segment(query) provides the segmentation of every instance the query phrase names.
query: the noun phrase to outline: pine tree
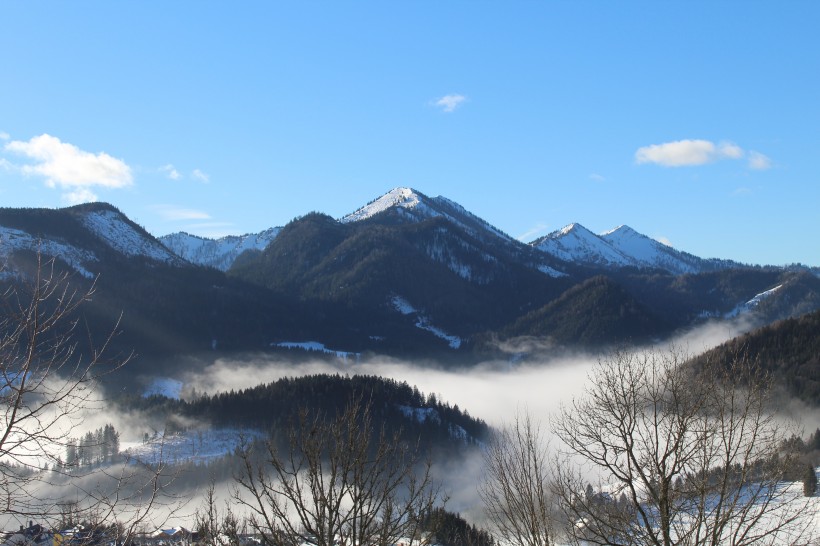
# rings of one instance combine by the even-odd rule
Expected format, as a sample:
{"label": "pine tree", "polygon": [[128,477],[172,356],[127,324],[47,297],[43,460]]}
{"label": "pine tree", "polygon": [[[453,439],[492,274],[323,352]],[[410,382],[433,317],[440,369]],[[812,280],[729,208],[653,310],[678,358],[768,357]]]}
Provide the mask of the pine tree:
{"label": "pine tree", "polygon": [[809,497],[814,496],[818,485],[818,481],[815,469],[813,465],[808,465],[803,480],[803,488],[804,496]]}
{"label": "pine tree", "polygon": [[66,466],[70,468],[78,464],[78,452],[77,443],[76,439],[71,438],[66,447]]}

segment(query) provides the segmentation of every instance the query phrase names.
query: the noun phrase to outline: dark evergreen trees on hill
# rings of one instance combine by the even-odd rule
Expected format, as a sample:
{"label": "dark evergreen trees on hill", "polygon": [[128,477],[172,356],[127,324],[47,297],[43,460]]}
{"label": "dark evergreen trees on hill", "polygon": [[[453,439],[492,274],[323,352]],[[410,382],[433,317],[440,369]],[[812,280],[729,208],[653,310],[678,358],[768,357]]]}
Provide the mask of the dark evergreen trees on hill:
{"label": "dark evergreen trees on hill", "polygon": [[272,383],[251,388],[202,396],[191,401],[173,400],[159,396],[123,399],[120,403],[126,407],[144,409],[158,416],[174,415],[205,420],[216,427],[245,427],[267,431],[274,437],[290,426],[300,410],[305,409],[332,417],[343,409],[352,399],[360,399],[362,403],[369,404],[373,419],[388,430],[400,430],[407,441],[422,443],[425,449],[458,449],[479,443],[487,437],[490,428],[482,420],[471,417],[467,412],[438,399],[432,395],[426,397],[416,388],[406,383],[375,376],[344,376],[320,374],[296,378],[284,378]]}
{"label": "dark evergreen trees on hill", "polygon": [[813,405],[820,405],[820,310],[800,317],[777,322],[731,340],[695,359],[693,364],[698,365],[707,359],[715,359],[728,362],[733,355],[743,354],[753,361],[763,370],[773,375],[775,380],[791,394]]}
{"label": "dark evergreen trees on hill", "polygon": [[524,336],[548,337],[560,344],[574,346],[597,347],[608,344],[642,342],[669,330],[669,325],[636,299],[620,285],[605,276],[596,276],[571,288],[554,301],[539,309],[526,314],[502,331],[505,337]]}
{"label": "dark evergreen trees on hill", "polygon": [[469,523],[460,515],[440,507],[434,509],[429,516],[425,526],[435,530],[432,543],[444,546],[495,546],[496,542],[491,534],[485,530]]}

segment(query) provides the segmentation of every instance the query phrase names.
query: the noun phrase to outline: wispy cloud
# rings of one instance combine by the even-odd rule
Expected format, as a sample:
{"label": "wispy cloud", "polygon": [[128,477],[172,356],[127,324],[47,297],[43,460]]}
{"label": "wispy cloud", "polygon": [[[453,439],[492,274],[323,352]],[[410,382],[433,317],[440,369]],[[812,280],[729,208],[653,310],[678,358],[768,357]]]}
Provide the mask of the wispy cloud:
{"label": "wispy cloud", "polygon": [[193,220],[208,220],[212,217],[206,212],[193,209],[164,204],[159,204],[151,207],[163,220],[170,221]]}
{"label": "wispy cloud", "polygon": [[44,133],[27,141],[11,141],[4,146],[4,150],[21,155],[33,161],[33,163],[21,166],[20,171],[26,175],[45,177],[47,187],[64,189],[63,200],[73,203],[97,199],[92,188],[98,187],[107,188],[121,188],[129,186],[134,182],[130,168],[126,163],[103,152],[95,153],[84,151],[74,145],[62,142],[59,138]]}
{"label": "wispy cloud", "polygon": [[518,236],[517,240],[527,243],[530,242],[543,233],[548,230],[548,226],[545,223],[539,222],[524,233]]}
{"label": "wispy cloud", "polygon": [[182,176],[180,172],[171,164],[163,165],[159,170],[165,174],[169,179],[174,180],[179,180]]}
{"label": "wispy cloud", "polygon": [[6,132],[0,131],[0,140],[6,141],[11,139],[10,135]]}
{"label": "wispy cloud", "polygon": [[766,170],[771,168],[771,162],[770,158],[763,154],[755,151],[749,151],[749,168],[756,170]]}
{"label": "wispy cloud", "polygon": [[191,176],[195,179],[205,183],[208,183],[210,180],[210,176],[199,169],[194,169]]}
{"label": "wispy cloud", "polygon": [[671,240],[664,236],[657,236],[653,239],[669,247],[673,247]]}
{"label": "wispy cloud", "polygon": [[441,109],[444,113],[452,113],[458,108],[467,100],[466,96],[459,94],[449,94],[434,100],[433,104]]}
{"label": "wispy cloud", "polygon": [[590,179],[597,182],[603,182],[607,179],[605,177],[601,175],[596,173],[593,173],[589,175]]}
{"label": "wispy cloud", "polygon": [[651,163],[669,167],[697,166],[715,162],[724,159],[741,159],[744,155],[744,150],[732,142],[722,142],[717,144],[707,140],[681,140],[659,144],[655,144],[639,148],[635,154],[635,161],[639,164]]}

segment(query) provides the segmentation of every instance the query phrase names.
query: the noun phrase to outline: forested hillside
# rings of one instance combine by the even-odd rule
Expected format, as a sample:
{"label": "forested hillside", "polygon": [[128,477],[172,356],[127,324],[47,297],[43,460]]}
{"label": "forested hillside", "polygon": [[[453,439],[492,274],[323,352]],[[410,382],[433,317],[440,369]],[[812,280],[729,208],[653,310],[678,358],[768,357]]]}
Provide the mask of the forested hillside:
{"label": "forested hillside", "polygon": [[783,386],[789,394],[813,405],[820,405],[820,310],[797,318],[782,320],[731,340],[695,359],[696,364],[706,359],[715,359],[728,362],[733,355],[745,356],[755,362],[764,370],[772,374],[776,382]]}
{"label": "forested hillside", "polygon": [[246,389],[207,395],[194,396],[188,401],[171,399],[160,396],[123,398],[118,403],[124,409],[145,411],[154,416],[170,416],[169,425],[184,428],[192,419],[216,427],[234,427],[241,423],[244,428],[261,430],[274,438],[281,437],[303,410],[331,417],[338,413],[353,400],[360,400],[362,404],[369,405],[374,420],[389,431],[400,430],[403,438],[410,442],[420,442],[425,449],[461,449],[484,441],[490,431],[486,423],[469,415],[466,411],[437,398],[435,394],[423,395],[418,389],[403,382],[376,376],[346,376],[321,374],[294,378],[284,378],[275,382]]}

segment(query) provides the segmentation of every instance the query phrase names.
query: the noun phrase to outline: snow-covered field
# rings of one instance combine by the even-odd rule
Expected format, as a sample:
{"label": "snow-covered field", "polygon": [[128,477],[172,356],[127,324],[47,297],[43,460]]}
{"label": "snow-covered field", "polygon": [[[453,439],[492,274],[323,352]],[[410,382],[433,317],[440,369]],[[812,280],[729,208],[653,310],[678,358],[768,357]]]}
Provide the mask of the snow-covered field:
{"label": "snow-covered field", "polygon": [[128,459],[148,464],[167,463],[179,463],[183,462],[204,463],[231,453],[245,441],[261,438],[263,434],[259,431],[236,428],[223,428],[219,429],[201,429],[172,434],[158,434],[144,442],[135,442],[123,443],[122,452]]}

